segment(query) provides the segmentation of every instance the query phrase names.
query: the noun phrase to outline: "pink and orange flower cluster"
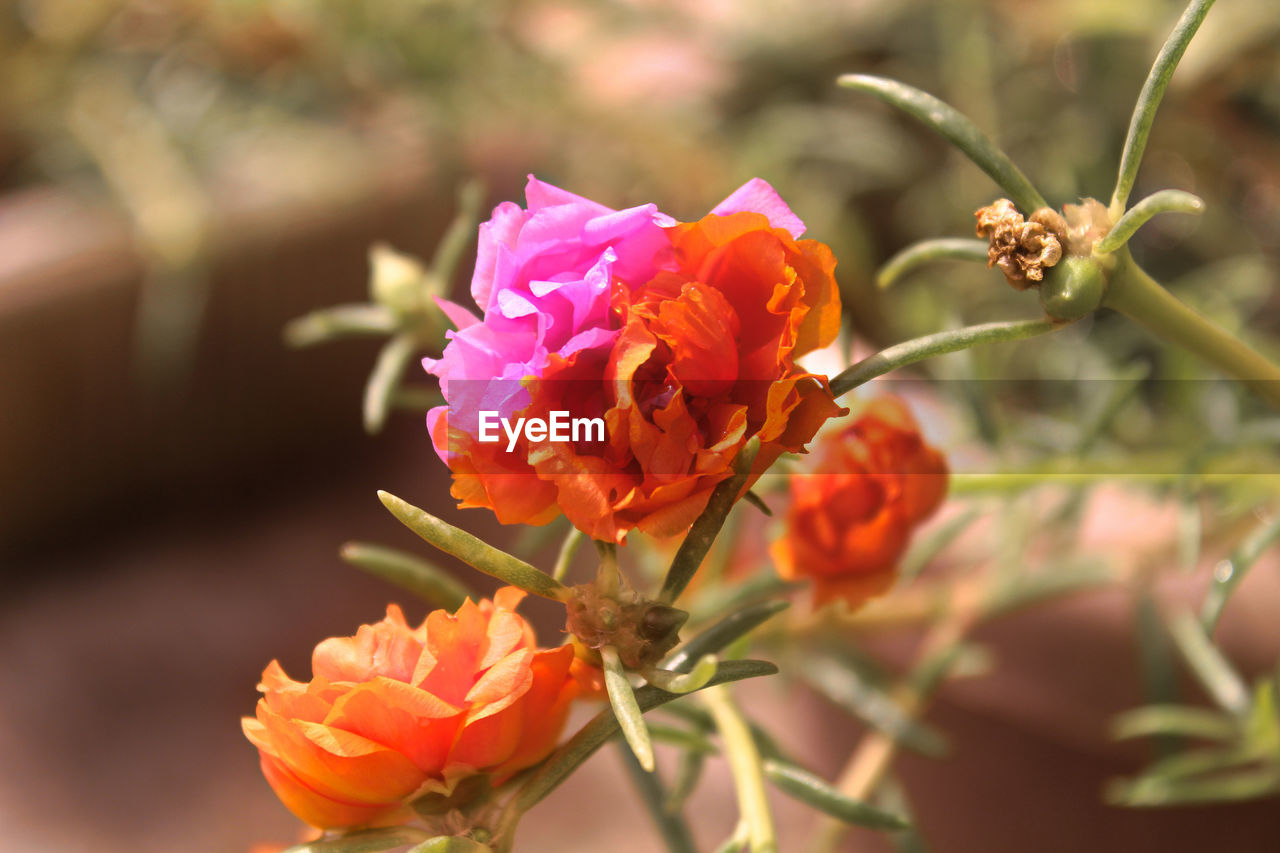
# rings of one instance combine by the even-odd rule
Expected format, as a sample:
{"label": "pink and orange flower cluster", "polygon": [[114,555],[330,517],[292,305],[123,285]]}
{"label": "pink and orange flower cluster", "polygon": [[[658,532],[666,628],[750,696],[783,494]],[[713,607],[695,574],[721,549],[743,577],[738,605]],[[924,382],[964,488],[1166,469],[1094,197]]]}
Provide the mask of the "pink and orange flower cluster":
{"label": "pink and orange flower cluster", "polygon": [[[423,362],[440,380],[447,403],[427,417],[436,450],[453,471],[453,493],[463,507],[488,507],[505,523],[543,524],[562,512],[581,530],[598,540],[622,542],[632,528],[660,536],[679,534],[703,511],[715,485],[731,476],[733,462],[751,438],[762,442],[753,470],[758,474],[784,452],[802,450],[825,420],[841,412],[823,378],[800,369],[794,359],[835,339],[841,306],[833,274],[835,259],[824,243],[799,239],[805,226],[765,181],[751,180],[696,223],[678,223],[649,205],[616,211],[531,178],[526,189],[527,209],[505,202],[481,228],[478,258],[471,291],[483,318],[447,301],[441,306],[457,327],[441,357]],[[605,440],[507,444],[479,442],[479,412],[487,410],[509,419],[547,417],[556,410],[605,421]]]}

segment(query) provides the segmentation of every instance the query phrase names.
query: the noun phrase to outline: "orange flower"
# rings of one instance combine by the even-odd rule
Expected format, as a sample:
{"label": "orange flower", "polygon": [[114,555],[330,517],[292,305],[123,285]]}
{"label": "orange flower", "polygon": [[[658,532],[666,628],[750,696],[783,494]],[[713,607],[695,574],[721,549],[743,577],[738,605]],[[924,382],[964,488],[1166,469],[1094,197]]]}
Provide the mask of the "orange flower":
{"label": "orange flower", "polygon": [[313,679],[305,684],[290,679],[275,660],[264,670],[256,717],[243,719],[244,733],[259,750],[263,773],[283,803],[302,820],[321,828],[347,827],[394,820],[410,799],[428,792],[450,793],[460,779],[484,773],[499,782],[543,759],[555,746],[572,700],[581,693],[571,646],[539,651],[529,624],[513,611],[525,593],[509,586],[498,591],[493,601],[465,602],[454,615],[437,609],[416,629],[409,628],[399,607],[389,604],[385,620],[360,627],[355,637],[325,639],[313,651]]}
{"label": "orange flower", "polygon": [[[805,228],[767,183],[754,179],[698,222],[680,224],[640,208],[617,213],[556,190],[549,200],[546,185],[531,181],[529,214],[498,208],[481,243],[503,233],[507,242],[482,251],[477,270],[487,314],[482,322],[454,310],[459,327],[440,360],[428,360],[450,402],[428,416],[436,449],[454,472],[453,493],[464,507],[488,507],[505,523],[545,523],[561,512],[594,539],[621,543],[632,528],[660,537],[681,534],[703,510],[715,486],[732,475],[732,464],[749,439],[760,437],[757,475],[784,452],[800,452],[825,420],[841,412],[823,378],[797,368],[795,358],[832,342],[839,328],[840,305],[831,250],[819,241],[798,239]],[[605,434],[569,441],[481,440],[480,409],[549,424],[555,412],[602,420]]]}
{"label": "orange flower", "polygon": [[913,528],[935,511],[946,494],[948,473],[945,457],[925,443],[906,405],[896,397],[883,397],[872,401],[852,424],[822,439],[816,452],[815,473],[792,478],[786,536],[770,548],[780,574],[787,579],[812,579],[816,604],[839,598],[856,605],[885,591],[893,581],[895,567],[906,548]]}

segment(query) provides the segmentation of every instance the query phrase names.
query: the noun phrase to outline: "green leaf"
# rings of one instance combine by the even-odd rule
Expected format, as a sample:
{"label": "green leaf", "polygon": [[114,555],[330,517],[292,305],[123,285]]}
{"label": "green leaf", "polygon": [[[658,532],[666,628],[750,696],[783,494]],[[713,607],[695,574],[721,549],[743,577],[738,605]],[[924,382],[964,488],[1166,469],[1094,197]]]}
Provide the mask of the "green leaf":
{"label": "green leaf", "polygon": [[918,89],[896,81],[868,75],[848,74],[837,79],[839,85],[869,94],[909,114],[952,143],[993,179],[1027,215],[1047,205],[1043,197],[1004,152],[1000,149],[966,117],[944,102]]}
{"label": "green leaf", "polygon": [[385,491],[378,491],[378,497],[391,513],[407,527],[426,541],[482,572],[533,594],[564,602],[571,592],[560,583],[529,564],[422,510]]}
{"label": "green leaf", "polygon": [[1117,740],[1158,735],[1174,735],[1213,740],[1231,740],[1239,734],[1238,720],[1211,710],[1181,705],[1151,705],[1122,713],[1114,718],[1111,725],[1111,736]]}
{"label": "green leaf", "polygon": [[747,442],[734,461],[732,476],[717,485],[709,499],[706,508],[695,521],[680,546],[666,575],[659,597],[660,601],[670,603],[675,601],[693,578],[723,525],[727,516],[750,477],[754,460],[760,447],[760,438],[754,437]]}
{"label": "green leaf", "polygon": [[1144,776],[1132,781],[1118,781],[1109,786],[1106,795],[1111,803],[1133,807],[1158,807],[1240,801],[1272,796],[1280,791],[1280,767],[1264,766],[1209,778],[1180,780],[1159,776]]}
{"label": "green leaf", "polygon": [[469,838],[453,836],[439,836],[428,840],[410,849],[407,853],[493,853],[493,848]]}
{"label": "green leaf", "polygon": [[701,696],[703,703],[712,716],[722,741],[725,755],[734,785],[741,819],[746,824],[749,849],[752,853],[777,853],[777,843],[773,818],[765,789],[762,760],[749,724],[737,706],[727,686],[707,690]]}
{"label": "green leaf", "polygon": [[987,241],[971,238],[941,238],[918,242],[897,253],[880,268],[875,282],[880,289],[887,289],[906,275],[922,266],[945,260],[987,262],[989,245]]}
{"label": "green leaf", "polygon": [[337,837],[327,838],[291,847],[284,853],[375,853],[421,842],[428,837],[428,833],[415,827],[406,826],[350,831]]}
{"label": "green leaf", "polygon": [[372,435],[380,432],[393,405],[394,398],[407,367],[417,351],[418,344],[414,334],[402,333],[394,337],[384,345],[379,354],[365,387],[363,415],[365,430]]}
{"label": "green leaf", "polygon": [[[505,840],[512,836],[521,815],[540,801],[559,785],[603,744],[619,733],[619,723],[610,708],[599,713],[572,737],[544,760],[509,800],[501,818],[497,835]],[[761,661],[745,660],[722,661],[708,687],[754,677],[775,674],[778,670],[773,664]],[[647,684],[634,691],[635,700],[642,713],[680,698],[677,694],[669,693]]]}
{"label": "green leaf", "polygon": [[663,668],[678,673],[690,672],[696,663],[707,655],[716,654],[773,616],[789,607],[790,603],[783,600],[772,600],[750,605],[728,615],[687,642],[670,654],[662,663]]}
{"label": "green leaf", "polygon": [[786,794],[848,824],[879,830],[899,830],[907,828],[910,824],[901,817],[845,795],[816,775],[801,767],[768,759],[764,764],[764,771],[767,778]]}
{"label": "green leaf", "polygon": [[480,208],[484,195],[484,187],[482,182],[476,179],[470,179],[458,191],[458,211],[438,244],[432,259],[432,272],[436,280],[447,287],[453,276],[463,252],[477,232]]}
{"label": "green leaf", "polygon": [[349,542],[340,549],[341,558],[352,565],[406,590],[437,608],[454,611],[469,597],[478,601],[478,596],[463,584],[443,570],[415,556],[399,550],[360,542]]}
{"label": "green leaf", "polygon": [[647,668],[641,673],[647,682],[671,693],[688,693],[703,687],[715,673],[717,660],[714,654],[706,654],[701,657],[688,672],[684,673],[658,668]]}
{"label": "green leaf", "polygon": [[551,575],[558,583],[563,581],[576,555],[582,546],[588,539],[587,535],[576,528],[571,528],[564,539]]}
{"label": "green leaf", "polygon": [[1172,634],[1183,656],[1200,682],[1212,698],[1225,710],[1237,715],[1247,714],[1249,706],[1249,693],[1244,681],[1222,654],[1212,643],[1201,624],[1188,612],[1182,611],[1174,614],[1169,623]]}
{"label": "green leaf", "polygon": [[668,809],[669,799],[657,774],[645,770],[631,750],[624,746],[620,750],[628,774],[646,806],[649,814],[670,853],[696,853],[696,847],[689,828],[678,809]]}
{"label": "green leaf", "polygon": [[705,766],[706,753],[694,750],[685,750],[680,755],[675,778],[669,790],[664,806],[666,810],[674,812],[680,810],[695,789]]}
{"label": "green leaf", "polygon": [[1277,711],[1276,684],[1270,679],[1263,679],[1255,685],[1253,700],[1245,733],[1250,746],[1259,753],[1270,755],[1280,762],[1280,716]]}
{"label": "green leaf", "polygon": [[830,385],[833,394],[838,397],[875,378],[902,367],[930,358],[984,344],[1021,340],[1054,331],[1060,326],[1049,320],[1041,319],[980,324],[942,332],[914,339],[894,345],[858,362],[832,379]]}
{"label": "green leaf", "polygon": [[1273,518],[1265,519],[1253,529],[1227,560],[1220,562],[1214,569],[1213,576],[1200,617],[1205,633],[1212,634],[1227,602],[1239,584],[1265,552],[1280,539],[1280,513]]}
{"label": "green leaf", "polygon": [[625,670],[614,647],[606,645],[600,649],[606,688],[612,709],[625,739],[640,764],[646,772],[653,773],[655,766],[652,743],[639,706]]}
{"label": "green leaf", "polygon": [[1178,190],[1166,189],[1155,193],[1145,198],[1126,211],[1105,236],[1099,240],[1094,249],[1094,254],[1106,254],[1114,252],[1126,244],[1136,231],[1155,215],[1171,212],[1200,215],[1206,209],[1203,200],[1193,194]]}
{"label": "green leaf", "polygon": [[397,320],[389,310],[379,305],[360,303],[335,306],[315,311],[293,320],[285,326],[284,337],[287,344],[296,349],[349,337],[380,337],[392,335],[397,331]]}
{"label": "green leaf", "polygon": [[719,753],[719,749],[700,732],[696,732],[674,726],[657,723],[647,723],[652,740],[678,747],[683,750],[695,752],[707,755]]}
{"label": "green leaf", "polygon": [[810,652],[798,661],[793,669],[798,676],[829,700],[906,747],[926,755],[942,755],[946,749],[946,742],[940,733],[906,713],[887,693],[871,684],[859,673],[835,658],[820,652]]}
{"label": "green leaf", "polygon": [[1215,0],[1192,0],[1162,47],[1145,82],[1133,111],[1121,158],[1117,180],[1111,203],[1112,217],[1117,216],[1124,208],[1135,181],[1156,112],[1171,78],[1189,43]]}

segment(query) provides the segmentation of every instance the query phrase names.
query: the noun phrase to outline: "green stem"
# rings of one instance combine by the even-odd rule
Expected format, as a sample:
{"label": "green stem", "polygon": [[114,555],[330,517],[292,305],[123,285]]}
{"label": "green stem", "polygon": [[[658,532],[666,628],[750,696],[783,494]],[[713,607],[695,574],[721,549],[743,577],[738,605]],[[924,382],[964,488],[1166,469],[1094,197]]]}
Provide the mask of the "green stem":
{"label": "green stem", "polygon": [[924,265],[943,260],[975,261],[984,263],[988,261],[989,241],[970,238],[940,238],[918,242],[897,253],[882,266],[877,275],[876,281],[878,288],[887,289],[908,273]]}
{"label": "green stem", "polygon": [[1168,343],[1176,344],[1245,384],[1280,409],[1280,368],[1260,354],[1173,296],[1136,264],[1128,253],[1116,253],[1119,261],[1112,275],[1103,304],[1131,318]]}
{"label": "green stem", "polygon": [[721,735],[737,793],[740,812],[748,828],[749,850],[753,853],[777,853],[778,848],[772,817],[767,798],[761,758],[748,724],[736,707],[726,687],[714,687],[702,692],[703,701],[713,717]]}
{"label": "green stem", "polygon": [[645,771],[627,745],[620,745],[619,751],[629,775],[667,847],[673,853],[696,853],[696,847],[689,828],[682,813],[666,808],[667,796],[660,781],[656,775]]}
{"label": "green stem", "polygon": [[1112,219],[1118,218],[1123,211],[1135,181],[1156,112],[1171,78],[1192,37],[1198,29],[1214,0],[1192,0],[1162,47],[1145,82],[1134,109],[1123,151],[1116,185],[1110,207]]}
{"label": "green stem", "polygon": [[858,362],[832,379],[830,385],[833,394],[838,397],[864,383],[899,368],[936,356],[954,352],[982,344],[1007,341],[1016,341],[1053,331],[1060,326],[1049,319],[987,323],[950,330],[914,339],[892,346]]}
{"label": "green stem", "polygon": [[1043,197],[1004,152],[974,125],[972,121],[938,98],[901,82],[869,75],[847,74],[838,78],[838,85],[869,94],[909,114],[952,143],[993,179],[1026,214],[1048,206]]}
{"label": "green stem", "polygon": [[1095,254],[1107,254],[1115,251],[1125,244],[1139,228],[1156,215],[1171,212],[1197,215],[1203,213],[1205,206],[1203,200],[1193,194],[1178,190],[1167,189],[1155,193],[1143,199],[1126,211],[1106,235],[1098,241],[1094,249]]}

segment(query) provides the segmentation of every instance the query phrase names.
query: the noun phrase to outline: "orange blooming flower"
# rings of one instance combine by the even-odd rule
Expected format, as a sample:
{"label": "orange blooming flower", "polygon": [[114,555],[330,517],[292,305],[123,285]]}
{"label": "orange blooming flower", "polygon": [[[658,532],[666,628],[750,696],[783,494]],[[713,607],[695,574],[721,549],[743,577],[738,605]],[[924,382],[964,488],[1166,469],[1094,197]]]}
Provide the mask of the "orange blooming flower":
{"label": "orange blooming flower", "polygon": [[789,580],[812,579],[817,604],[839,598],[856,605],[885,591],[893,581],[895,567],[907,546],[913,528],[936,510],[947,492],[948,469],[943,455],[925,443],[914,419],[901,399],[886,396],[872,401],[850,425],[821,439],[815,454],[815,473],[791,478],[791,505],[786,518],[787,534],[770,548],[780,574]]}
{"label": "orange blooming flower", "polygon": [[[544,523],[561,511],[582,531],[599,540],[622,542],[632,528],[663,537],[682,533],[704,509],[715,486],[732,475],[732,464],[748,440],[760,437],[757,474],[785,452],[800,451],[826,419],[844,412],[834,401],[825,379],[796,367],[795,358],[832,342],[839,328],[840,306],[832,253],[822,242],[797,239],[805,227],[764,181],[752,181],[696,223],[676,223],[647,208],[616,212],[531,180],[529,212],[498,210],[482,237],[482,259],[496,253],[498,261],[476,267],[489,308],[482,323],[449,306],[460,327],[440,360],[428,360],[451,404],[428,417],[436,447],[454,472],[453,494],[466,506],[490,507],[503,522]],[[604,435],[570,441],[478,441],[476,407],[549,422],[555,411],[604,421]],[[500,231],[508,242],[496,249],[484,247]],[[522,334],[534,342],[521,349]]]}
{"label": "orange blooming flower", "polygon": [[581,691],[571,646],[539,651],[530,625],[514,611],[525,593],[509,586],[498,591],[493,601],[465,602],[454,615],[437,609],[416,629],[409,628],[399,607],[390,605],[382,622],[361,626],[354,637],[325,639],[314,650],[310,683],[293,681],[275,660],[264,670],[256,717],[243,719],[244,733],[259,750],[263,773],[283,803],[302,820],[320,828],[351,827],[395,819],[410,799],[428,792],[450,793],[461,778],[484,773],[498,782],[544,758],[555,747],[572,701]]}

